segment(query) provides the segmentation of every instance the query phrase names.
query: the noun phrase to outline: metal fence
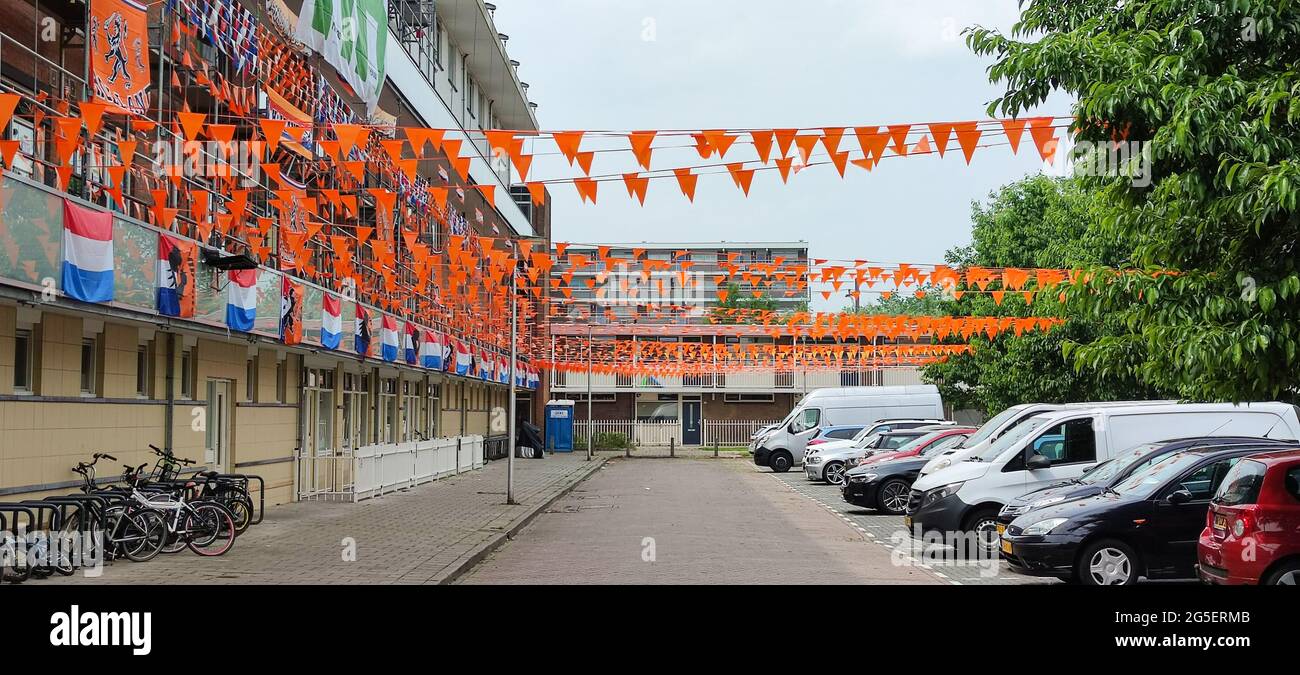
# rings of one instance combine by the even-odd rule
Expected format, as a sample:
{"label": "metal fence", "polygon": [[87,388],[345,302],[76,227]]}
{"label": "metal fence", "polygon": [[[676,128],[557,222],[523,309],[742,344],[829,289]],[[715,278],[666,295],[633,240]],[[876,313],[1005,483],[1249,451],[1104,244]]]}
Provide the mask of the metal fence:
{"label": "metal fence", "polygon": [[[620,434],[639,447],[666,447],[672,444],[683,446],[683,430],[681,421],[661,421],[647,422],[631,420],[594,420],[589,424],[593,436],[604,434]],[[758,420],[754,421],[734,420],[703,420],[703,428],[700,445],[705,446],[747,446],[753,433],[763,427],[774,424],[779,420]],[[579,418],[575,423],[575,438],[584,442],[588,436],[588,421]]]}
{"label": "metal fence", "polygon": [[355,502],[384,495],[390,492],[412,488],[419,485],[480,468],[485,464],[486,440],[479,435],[418,442],[367,446],[356,450],[347,449],[327,455],[300,451],[296,460],[296,490],[299,501],[334,501]]}

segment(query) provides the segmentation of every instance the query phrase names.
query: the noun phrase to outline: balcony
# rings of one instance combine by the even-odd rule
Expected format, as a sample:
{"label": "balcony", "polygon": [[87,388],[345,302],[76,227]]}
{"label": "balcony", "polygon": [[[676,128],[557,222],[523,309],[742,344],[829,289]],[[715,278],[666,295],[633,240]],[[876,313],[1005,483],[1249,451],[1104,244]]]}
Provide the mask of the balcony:
{"label": "balcony", "polygon": [[[852,386],[924,385],[919,368],[901,366],[867,370],[850,369],[810,371],[806,372],[746,371],[742,372],[659,377],[592,374],[590,388],[593,393],[642,392],[691,393],[796,393],[818,389]],[[587,373],[555,372],[552,376],[551,388],[553,392],[583,393],[588,390]]]}

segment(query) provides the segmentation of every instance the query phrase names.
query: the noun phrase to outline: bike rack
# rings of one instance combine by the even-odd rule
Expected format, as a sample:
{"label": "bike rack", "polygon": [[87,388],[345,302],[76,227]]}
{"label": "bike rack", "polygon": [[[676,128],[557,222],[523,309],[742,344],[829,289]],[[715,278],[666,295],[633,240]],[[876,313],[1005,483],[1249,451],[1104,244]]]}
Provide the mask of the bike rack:
{"label": "bike rack", "polygon": [[259,524],[263,521],[265,508],[265,482],[262,476],[241,474],[218,474],[216,478],[221,479],[222,478],[244,482],[244,488],[247,493],[248,489],[248,482],[251,480],[256,480],[258,484],[259,502],[255,519],[250,521],[250,526]]}

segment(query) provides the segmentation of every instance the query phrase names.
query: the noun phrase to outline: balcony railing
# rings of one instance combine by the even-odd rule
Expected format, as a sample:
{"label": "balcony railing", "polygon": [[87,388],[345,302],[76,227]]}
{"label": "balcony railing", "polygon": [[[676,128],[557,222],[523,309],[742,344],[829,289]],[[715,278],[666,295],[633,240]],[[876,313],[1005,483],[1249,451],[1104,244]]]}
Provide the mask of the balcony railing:
{"label": "balcony railing", "polygon": [[[851,369],[808,371],[744,371],[735,373],[699,374],[654,377],[644,376],[592,374],[590,390],[598,393],[618,392],[664,391],[697,392],[801,392],[807,390],[853,386],[888,386],[925,384],[917,367],[901,366],[866,370]],[[587,373],[553,372],[551,387],[552,391],[581,393],[588,390]]]}

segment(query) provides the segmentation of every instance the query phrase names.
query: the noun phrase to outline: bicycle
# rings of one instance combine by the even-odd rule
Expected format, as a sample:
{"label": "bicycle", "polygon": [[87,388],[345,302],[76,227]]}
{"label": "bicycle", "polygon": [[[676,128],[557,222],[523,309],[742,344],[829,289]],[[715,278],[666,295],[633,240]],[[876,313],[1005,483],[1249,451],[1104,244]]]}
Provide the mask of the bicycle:
{"label": "bicycle", "polygon": [[131,492],[131,496],[142,508],[159,514],[166,530],[162,552],[175,553],[187,547],[196,554],[209,557],[224,555],[232,548],[237,534],[233,516],[225,506],[216,501],[192,498],[198,483],[189,481],[180,489],[173,492],[149,494],[141,490],[146,481],[142,475],[148,464],[141,464],[137,469],[126,465],[123,478]]}
{"label": "bicycle", "polygon": [[85,495],[99,497],[105,500],[96,506],[77,512],[64,527],[64,531],[92,533],[103,532],[103,549],[92,552],[102,553],[106,560],[114,558],[119,554],[134,562],[146,562],[159,554],[165,541],[165,529],[161,518],[147,510],[141,509],[127,500],[121,488],[100,488],[96,483],[96,465],[100,459],[117,460],[111,455],[96,452],[91,463],[80,462],[72,471],[82,476],[83,484],[80,489]]}
{"label": "bicycle", "polygon": [[[198,498],[216,500],[231,511],[237,533],[242,535],[253,522],[253,503],[248,490],[248,477],[221,474],[215,471],[209,471],[196,474],[195,478],[203,478],[203,488]],[[164,450],[152,445],[148,445],[159,458],[151,475],[151,481],[158,484],[178,484],[179,474],[184,467],[196,464],[194,460],[176,457],[170,449]]]}

